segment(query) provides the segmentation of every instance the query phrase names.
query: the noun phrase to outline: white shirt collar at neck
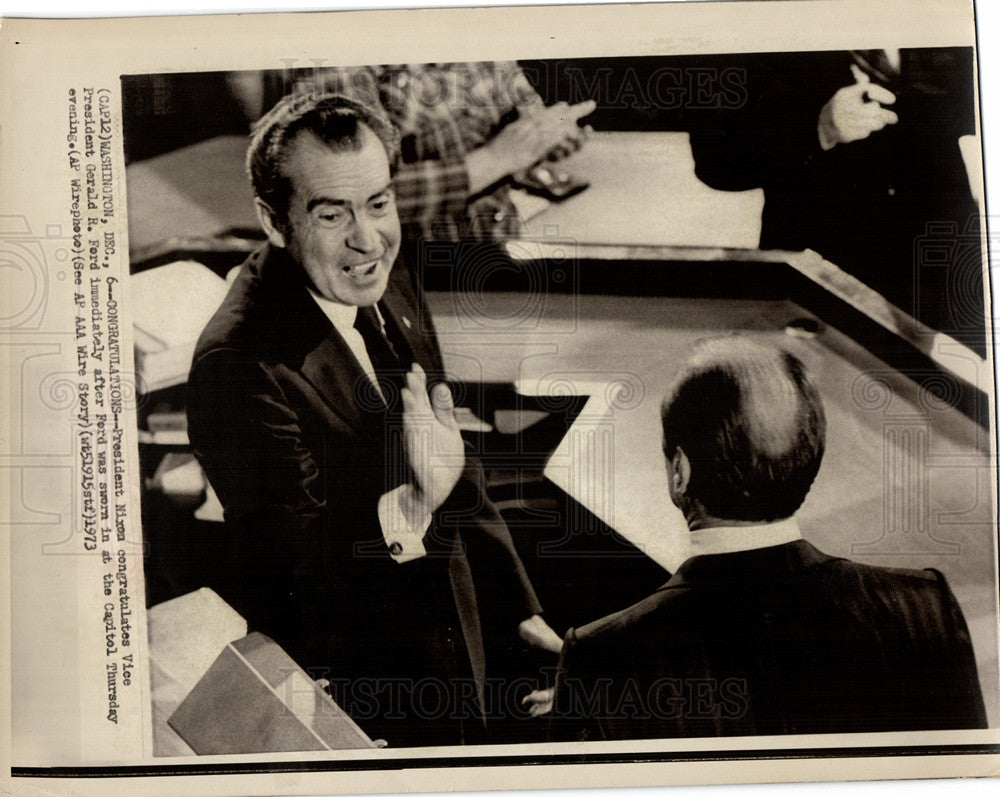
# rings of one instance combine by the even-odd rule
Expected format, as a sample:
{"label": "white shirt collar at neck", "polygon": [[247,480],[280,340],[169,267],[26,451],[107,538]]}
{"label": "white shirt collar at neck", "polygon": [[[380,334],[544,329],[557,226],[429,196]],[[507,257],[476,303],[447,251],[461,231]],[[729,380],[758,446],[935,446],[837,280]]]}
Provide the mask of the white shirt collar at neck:
{"label": "white shirt collar at neck", "polygon": [[309,292],[319,307],[338,331],[343,332],[354,328],[358,307],[333,301],[308,288]]}
{"label": "white shirt collar at neck", "polygon": [[750,526],[716,527],[701,529],[690,532],[690,556],[733,553],[780,545],[803,539],[795,517],[791,517],[770,523]]}

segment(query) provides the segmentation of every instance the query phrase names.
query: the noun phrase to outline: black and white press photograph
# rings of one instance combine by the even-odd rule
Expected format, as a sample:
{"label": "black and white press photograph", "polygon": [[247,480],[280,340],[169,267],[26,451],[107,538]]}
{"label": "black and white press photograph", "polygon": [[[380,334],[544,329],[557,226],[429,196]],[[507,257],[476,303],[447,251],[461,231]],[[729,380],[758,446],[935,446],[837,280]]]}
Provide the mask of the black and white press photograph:
{"label": "black and white press photograph", "polygon": [[997,673],[988,386],[976,380],[988,345],[972,47],[883,49],[340,66],[331,61],[256,71],[125,75],[122,82],[136,360],[145,395],[139,414],[154,740],[159,755],[970,729],[996,724]]}
{"label": "black and white press photograph", "polygon": [[1000,624],[995,356],[990,271],[990,72],[982,5],[966,0],[715,1],[217,14],[50,20],[4,17],[0,33],[0,277],[3,496],[8,662],[10,791],[21,794],[360,794],[996,777],[1000,763]]}

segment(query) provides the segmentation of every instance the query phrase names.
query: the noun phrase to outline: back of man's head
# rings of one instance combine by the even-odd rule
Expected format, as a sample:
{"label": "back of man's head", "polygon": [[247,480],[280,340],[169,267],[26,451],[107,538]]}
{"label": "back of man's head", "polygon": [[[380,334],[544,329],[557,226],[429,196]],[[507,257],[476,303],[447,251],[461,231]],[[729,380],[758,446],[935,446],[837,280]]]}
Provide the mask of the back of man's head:
{"label": "back of man's head", "polygon": [[256,123],[247,156],[247,167],[256,197],[266,203],[279,220],[285,220],[292,187],[283,170],[284,161],[296,136],[302,132],[311,132],[334,151],[361,149],[362,129],[366,126],[382,142],[390,162],[394,164],[398,152],[399,134],[381,109],[343,96],[304,85],[282,99]]}
{"label": "back of man's head", "polygon": [[662,404],[663,450],[669,459],[681,448],[691,467],[685,498],[698,501],[705,513],[719,519],[767,522],[791,516],[801,505],[819,469],[824,448],[825,419],[821,401],[800,360],[784,350],[734,335],[700,343]]}

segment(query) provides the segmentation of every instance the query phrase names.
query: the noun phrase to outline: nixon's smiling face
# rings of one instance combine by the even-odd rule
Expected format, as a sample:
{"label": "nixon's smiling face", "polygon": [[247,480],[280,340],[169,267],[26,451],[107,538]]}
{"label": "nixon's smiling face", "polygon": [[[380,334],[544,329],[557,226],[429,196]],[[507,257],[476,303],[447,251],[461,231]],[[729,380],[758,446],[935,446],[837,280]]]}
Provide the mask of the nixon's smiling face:
{"label": "nixon's smiling face", "polygon": [[377,302],[385,291],[389,274],[399,251],[401,233],[391,182],[389,161],[381,140],[365,126],[359,126],[360,149],[332,150],[310,131],[300,132],[290,143],[283,170],[292,185],[287,222],[282,231],[268,230],[272,243],[286,247],[289,253],[304,269],[318,292],[327,298],[347,305],[368,306]]}

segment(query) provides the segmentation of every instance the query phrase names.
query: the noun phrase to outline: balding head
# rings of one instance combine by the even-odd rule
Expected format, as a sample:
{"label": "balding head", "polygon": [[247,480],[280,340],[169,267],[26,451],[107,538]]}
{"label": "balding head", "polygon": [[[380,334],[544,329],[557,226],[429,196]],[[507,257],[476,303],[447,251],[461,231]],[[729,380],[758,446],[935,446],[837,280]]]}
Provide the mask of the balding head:
{"label": "balding head", "polygon": [[664,453],[671,460],[680,448],[690,464],[690,478],[686,487],[686,499],[697,501],[707,515],[724,519],[767,522],[793,515],[803,501],[819,469],[824,447],[825,419],[819,396],[799,359],[781,349],[736,336],[705,341],[697,347],[662,405]]}

